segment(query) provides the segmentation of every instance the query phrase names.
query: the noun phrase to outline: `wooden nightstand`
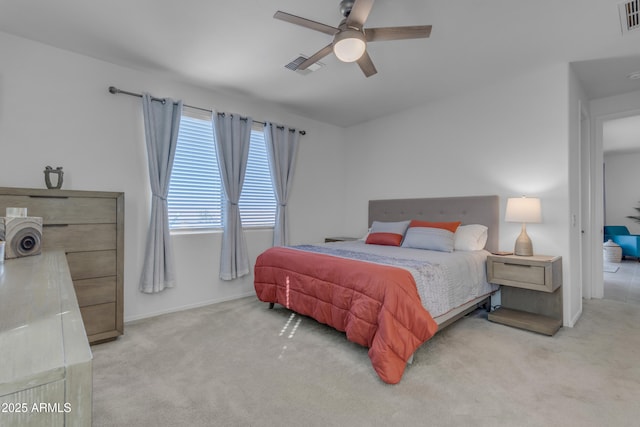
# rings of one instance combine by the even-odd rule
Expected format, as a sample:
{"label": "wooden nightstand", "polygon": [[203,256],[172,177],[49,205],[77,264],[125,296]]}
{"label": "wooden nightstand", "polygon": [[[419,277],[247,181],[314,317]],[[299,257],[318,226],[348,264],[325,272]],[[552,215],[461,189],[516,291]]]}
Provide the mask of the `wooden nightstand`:
{"label": "wooden nightstand", "polygon": [[325,243],[332,242],[338,242],[353,241],[358,240],[358,238],[354,237],[326,237],[325,239]]}
{"label": "wooden nightstand", "polygon": [[562,325],[562,258],[558,256],[535,255],[526,257],[513,255],[501,256],[489,255],[487,259],[487,278],[489,282],[501,285],[501,307],[487,315],[490,321],[520,328],[548,335],[554,335]]}

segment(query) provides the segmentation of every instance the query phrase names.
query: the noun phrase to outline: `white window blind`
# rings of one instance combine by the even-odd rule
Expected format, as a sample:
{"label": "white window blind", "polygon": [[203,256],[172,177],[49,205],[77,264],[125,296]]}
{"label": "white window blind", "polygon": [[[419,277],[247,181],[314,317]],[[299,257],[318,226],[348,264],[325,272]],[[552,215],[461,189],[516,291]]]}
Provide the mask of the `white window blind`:
{"label": "white window blind", "polygon": [[273,227],[275,222],[276,202],[270,173],[263,129],[258,130],[253,129],[251,133],[251,138],[247,168],[244,181],[243,188],[239,202],[242,221],[244,227]]}
{"label": "white window blind", "polygon": [[[201,229],[222,228],[222,215],[223,191],[217,161],[210,115],[184,107],[182,115],[168,197],[170,229]],[[240,211],[244,227],[274,227],[276,203],[270,174],[263,133],[262,129],[253,129],[251,136],[248,162],[243,189],[239,203]]]}
{"label": "white window blind", "polygon": [[221,211],[222,207],[222,188],[215,149],[213,142],[213,134],[211,124],[211,118],[184,108],[181,120],[174,162],[167,201],[169,214],[170,228],[177,229],[222,228],[222,223]]}

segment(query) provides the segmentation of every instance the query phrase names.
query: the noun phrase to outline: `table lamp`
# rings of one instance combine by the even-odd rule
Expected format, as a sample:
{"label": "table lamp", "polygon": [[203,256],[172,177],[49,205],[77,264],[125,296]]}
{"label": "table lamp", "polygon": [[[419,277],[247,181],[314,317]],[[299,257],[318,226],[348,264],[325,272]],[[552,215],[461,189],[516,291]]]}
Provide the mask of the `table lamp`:
{"label": "table lamp", "polygon": [[515,245],[514,254],[520,256],[532,256],[533,252],[532,243],[526,231],[526,223],[541,223],[541,210],[540,199],[536,198],[528,198],[524,196],[517,198],[508,198],[506,208],[505,221],[510,222],[518,222],[522,223],[522,230],[516,241]]}

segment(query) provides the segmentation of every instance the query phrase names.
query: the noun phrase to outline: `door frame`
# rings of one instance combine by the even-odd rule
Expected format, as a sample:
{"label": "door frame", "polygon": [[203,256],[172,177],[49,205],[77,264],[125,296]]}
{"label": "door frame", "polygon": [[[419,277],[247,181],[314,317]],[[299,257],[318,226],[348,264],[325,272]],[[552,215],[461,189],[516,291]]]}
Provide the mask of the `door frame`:
{"label": "door frame", "polygon": [[580,253],[577,259],[580,264],[578,269],[580,288],[582,298],[590,299],[592,296],[592,284],[589,260],[593,257],[593,247],[590,241],[591,231],[590,226],[592,218],[591,205],[592,201],[591,192],[592,187],[590,170],[591,148],[591,124],[590,115],[588,110],[584,103],[580,99],[578,112],[579,118],[578,133],[579,149],[579,187],[578,191],[579,207],[579,216],[577,220],[577,224],[580,235],[579,249]]}
{"label": "door frame", "polygon": [[590,268],[590,275],[588,279],[591,283],[589,287],[590,297],[585,294],[585,298],[604,298],[604,280],[602,246],[604,237],[603,233],[604,221],[604,182],[603,129],[605,121],[640,115],[640,109],[635,108],[604,114],[597,115],[591,119],[592,123],[591,132],[590,157],[590,177],[589,182],[591,186],[589,208],[590,217],[589,226],[591,233],[589,240],[589,245],[592,250],[590,254],[584,254],[584,260]]}

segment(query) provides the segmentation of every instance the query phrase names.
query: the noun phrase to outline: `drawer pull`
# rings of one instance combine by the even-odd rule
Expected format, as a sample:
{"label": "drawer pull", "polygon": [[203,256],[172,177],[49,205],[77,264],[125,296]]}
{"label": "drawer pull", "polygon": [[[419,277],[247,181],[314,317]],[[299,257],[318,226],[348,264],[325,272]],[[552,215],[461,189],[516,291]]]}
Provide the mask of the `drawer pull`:
{"label": "drawer pull", "polygon": [[505,263],[505,265],[510,265],[514,266],[523,267],[531,268],[532,266],[533,265],[529,265],[514,263]]}
{"label": "drawer pull", "polygon": [[61,196],[43,195],[30,195],[27,197],[34,198],[41,198],[60,199],[67,199],[70,197],[68,196]]}
{"label": "drawer pull", "polygon": [[70,225],[68,224],[43,224],[43,227],[67,227]]}

